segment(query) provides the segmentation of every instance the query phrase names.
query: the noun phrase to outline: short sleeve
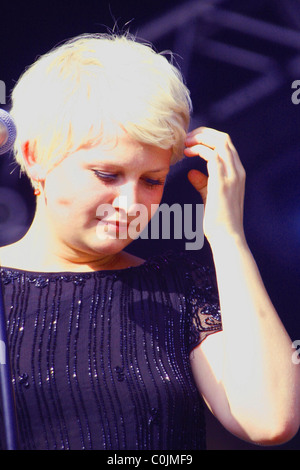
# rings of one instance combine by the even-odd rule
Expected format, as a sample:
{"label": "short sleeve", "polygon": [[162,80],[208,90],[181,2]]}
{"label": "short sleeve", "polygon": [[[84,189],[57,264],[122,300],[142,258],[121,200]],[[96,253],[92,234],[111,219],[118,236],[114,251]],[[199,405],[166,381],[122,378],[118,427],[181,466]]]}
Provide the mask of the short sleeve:
{"label": "short sleeve", "polygon": [[209,335],[222,330],[222,324],[217,283],[214,269],[206,266],[201,266],[194,262],[191,267],[187,276],[189,285],[187,303],[189,322],[189,353],[197,346]]}

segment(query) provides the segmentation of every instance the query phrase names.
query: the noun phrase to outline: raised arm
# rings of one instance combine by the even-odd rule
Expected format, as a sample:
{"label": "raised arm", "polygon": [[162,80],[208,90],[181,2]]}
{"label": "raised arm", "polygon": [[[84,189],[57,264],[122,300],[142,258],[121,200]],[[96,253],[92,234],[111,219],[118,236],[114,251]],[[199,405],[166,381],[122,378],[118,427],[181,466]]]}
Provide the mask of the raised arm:
{"label": "raised arm", "polygon": [[243,227],[243,213],[245,178],[245,172],[237,152],[228,135],[209,128],[199,128],[187,135],[185,154],[189,156],[199,155],[207,161],[208,177],[196,170],[189,172],[189,180],[200,193],[205,204],[204,231],[212,250],[216,272],[222,317],[223,331],[210,336],[191,353],[191,364],[197,385],[208,405],[217,418],[229,431],[243,439],[266,445],[275,445],[291,439],[298,430],[300,419],[300,368],[292,362],[292,343],[267,293],[254,259],[247,244]]}

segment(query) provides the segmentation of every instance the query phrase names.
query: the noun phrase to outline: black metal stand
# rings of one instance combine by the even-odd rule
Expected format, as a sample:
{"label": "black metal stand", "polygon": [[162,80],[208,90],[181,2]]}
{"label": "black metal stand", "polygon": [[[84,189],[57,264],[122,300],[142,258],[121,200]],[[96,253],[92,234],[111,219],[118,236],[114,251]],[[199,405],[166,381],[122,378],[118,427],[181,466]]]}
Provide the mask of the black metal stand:
{"label": "black metal stand", "polygon": [[11,367],[7,342],[6,325],[4,307],[2,293],[1,275],[0,277],[0,383],[2,407],[4,422],[4,426],[6,445],[6,450],[17,450],[17,426],[14,395],[12,387]]}

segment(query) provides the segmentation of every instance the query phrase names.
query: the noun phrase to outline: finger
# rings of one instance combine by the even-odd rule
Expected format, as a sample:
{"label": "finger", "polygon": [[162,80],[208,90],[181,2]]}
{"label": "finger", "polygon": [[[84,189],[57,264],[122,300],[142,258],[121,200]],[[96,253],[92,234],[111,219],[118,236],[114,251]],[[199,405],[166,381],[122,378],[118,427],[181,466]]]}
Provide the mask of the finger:
{"label": "finger", "polygon": [[209,136],[204,133],[197,133],[189,137],[186,137],[185,142],[186,147],[190,147],[198,144],[199,145],[203,145],[213,150],[216,148],[216,144],[215,140],[216,140],[213,136]]}
{"label": "finger", "polygon": [[[199,144],[194,146],[190,148],[186,148],[184,151],[185,155],[189,157],[198,156],[204,159],[207,163],[207,167],[208,175],[215,181],[214,185],[218,185],[222,179],[224,179],[227,175],[226,168],[224,162],[220,157],[217,152],[212,150],[208,147],[203,145],[204,144]],[[218,184],[216,180],[220,180]]]}
{"label": "finger", "polygon": [[207,145],[211,147],[214,147],[219,150],[219,154],[222,154],[222,145],[228,148],[232,153],[220,155],[226,162],[228,156],[229,157],[228,161],[232,167],[239,173],[243,176],[245,173],[245,171],[236,149],[233,143],[229,134],[222,132],[212,128],[204,127],[200,127],[187,134],[187,140],[189,143],[189,145],[195,145],[198,141],[202,141],[203,145]]}
{"label": "finger", "polygon": [[194,129],[186,134],[186,138],[188,138],[192,137],[197,134],[202,132],[205,128],[204,126],[200,126],[200,127]]}
{"label": "finger", "polygon": [[206,161],[209,169],[213,170],[213,169],[217,171],[222,170],[221,174],[226,177],[226,170],[222,159],[216,150],[211,149],[210,147],[202,143],[191,147],[184,148],[184,153],[187,157],[191,157],[198,156]]}
{"label": "finger", "polygon": [[204,203],[205,203],[207,196],[207,187],[208,177],[204,174],[197,170],[193,169],[188,172],[188,178],[190,182],[200,194]]}
{"label": "finger", "polygon": [[230,138],[229,143],[228,143],[232,153],[234,161],[234,164],[237,171],[241,176],[245,177],[245,170],[243,165],[241,161],[238,153]]}
{"label": "finger", "polygon": [[199,156],[205,160],[208,161],[214,158],[214,150],[208,146],[201,143],[190,147],[186,147],[184,150],[184,154],[189,157]]}
{"label": "finger", "polygon": [[208,132],[216,134],[217,133],[222,133],[222,132],[215,129],[204,126],[200,126],[200,127],[194,129],[186,134],[186,137],[189,138],[190,138],[198,134],[201,134],[205,132]]}
{"label": "finger", "polygon": [[[199,129],[186,138],[186,142],[187,148],[191,148],[195,151],[199,150],[199,154],[203,154],[204,152],[200,150],[199,146],[207,147],[213,150],[215,149],[220,158],[222,159],[225,164],[224,171],[225,169],[225,174],[228,178],[235,179],[239,171],[242,172],[242,166],[238,156],[237,152],[232,143],[229,135],[209,128],[201,128],[199,133]],[[204,153],[209,157],[210,154]]]}
{"label": "finger", "polygon": [[225,133],[212,128],[204,127],[199,127],[186,134],[186,140],[198,139],[201,140],[205,138],[210,139],[212,142],[223,138],[224,139],[228,134]]}

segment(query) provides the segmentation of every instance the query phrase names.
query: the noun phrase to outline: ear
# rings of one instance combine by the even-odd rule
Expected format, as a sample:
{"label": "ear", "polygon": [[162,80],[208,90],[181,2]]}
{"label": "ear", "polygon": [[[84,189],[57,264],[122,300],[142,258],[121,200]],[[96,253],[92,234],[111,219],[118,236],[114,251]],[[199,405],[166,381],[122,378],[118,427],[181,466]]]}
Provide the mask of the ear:
{"label": "ear", "polygon": [[35,144],[30,141],[25,141],[21,146],[24,160],[28,176],[35,181],[41,181],[45,179],[46,173],[44,169],[36,160],[36,153]]}

